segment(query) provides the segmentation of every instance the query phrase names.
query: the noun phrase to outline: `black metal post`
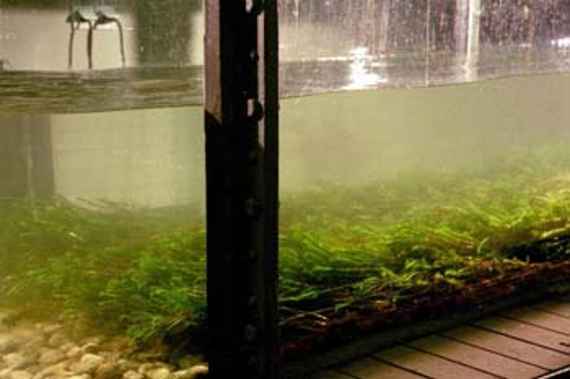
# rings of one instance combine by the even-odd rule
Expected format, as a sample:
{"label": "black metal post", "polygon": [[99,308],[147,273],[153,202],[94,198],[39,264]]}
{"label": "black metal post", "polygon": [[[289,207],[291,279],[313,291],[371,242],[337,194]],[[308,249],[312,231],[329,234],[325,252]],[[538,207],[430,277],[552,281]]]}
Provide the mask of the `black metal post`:
{"label": "black metal post", "polygon": [[228,378],[277,379],[279,359],[277,297],[278,193],[278,77],[277,0],[206,0],[206,112],[205,116],[207,188],[208,319],[211,342],[209,354],[210,376],[217,379]]}

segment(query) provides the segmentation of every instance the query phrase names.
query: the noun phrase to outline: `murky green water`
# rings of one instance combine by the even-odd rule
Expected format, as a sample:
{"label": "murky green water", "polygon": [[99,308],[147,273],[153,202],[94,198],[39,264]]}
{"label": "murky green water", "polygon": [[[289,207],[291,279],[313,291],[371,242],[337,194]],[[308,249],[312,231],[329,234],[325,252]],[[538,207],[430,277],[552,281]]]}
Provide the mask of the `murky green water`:
{"label": "murky green water", "polygon": [[[478,264],[493,262],[504,272],[517,272],[522,264],[503,263],[512,247],[551,235],[570,235],[570,201],[568,197],[570,162],[564,150],[570,139],[569,74],[522,77],[435,88],[362,91],[283,99],[281,103],[281,314],[285,337],[297,335],[304,319],[295,312],[322,312],[325,318],[334,318],[329,309],[342,310],[374,296],[385,303],[407,301],[423,286],[460,289],[481,275]],[[205,305],[203,109],[195,106],[92,113],[1,113],[0,126],[0,306],[21,310],[26,318],[41,318],[65,312],[69,324],[86,319],[89,326],[145,340],[169,329],[169,333],[201,329]]]}
{"label": "murky green water", "polygon": [[471,84],[424,89],[391,89],[376,91],[362,91],[283,100],[281,112],[282,184],[284,190],[300,189],[317,181],[326,180],[347,184],[360,183],[385,177],[394,178],[400,171],[419,170],[459,170],[463,168],[477,166],[482,170],[492,170],[495,163],[511,152],[570,139],[570,108],[565,104],[570,95],[570,75],[560,74],[485,81]]}
{"label": "murky green water", "polygon": [[[567,139],[569,134],[570,109],[565,105],[570,93],[570,76],[563,74],[486,81],[472,84],[423,89],[388,89],[380,91],[361,91],[281,100],[281,183],[284,192],[299,190],[325,180],[351,185],[381,178],[393,178],[403,171],[418,170],[459,170],[465,167],[492,168],[494,162],[512,150],[516,151]],[[100,198],[149,206],[163,206],[202,201],[204,181],[203,115],[200,107],[180,107],[95,113],[30,115],[16,114],[1,116],[2,147],[5,188],[17,186],[7,183],[24,182],[24,170],[16,170],[31,164],[32,175],[51,182],[52,192],[65,197]],[[29,163],[21,156],[23,151],[32,152]],[[41,172],[43,164],[50,175]],[[12,189],[15,194],[27,191]],[[42,190],[31,189],[41,195]]]}
{"label": "murky green water", "polygon": [[204,172],[202,110],[198,107],[189,107],[78,114],[25,115],[17,114],[0,116],[0,132],[3,136],[0,151],[3,156],[3,197],[31,192],[41,198],[53,195],[61,196],[68,199],[105,200],[121,202],[143,207],[162,207],[201,202],[203,198]]}
{"label": "murky green water", "polygon": [[[481,45],[469,60],[461,39],[467,31],[444,19],[456,10],[436,10],[409,2],[379,2],[389,7],[348,1],[345,13],[338,2],[285,2],[281,14],[281,136],[280,313],[284,350],[288,355],[296,337],[326,339],[327,326],[349,314],[358,328],[358,315],[390,319],[391,312],[409,308],[424,318],[448,317],[428,307],[446,299],[480,302],[468,297],[483,281],[492,289],[483,296],[490,302],[516,294],[530,262],[563,265],[570,259],[570,107],[568,39],[556,25],[565,13],[527,9],[533,16],[499,22],[505,29],[493,27],[499,17],[487,6],[482,13]],[[124,42],[113,25],[94,32],[93,70],[88,70],[86,26],[78,29],[71,49],[66,4],[31,1],[23,8],[0,2],[0,294],[0,346],[19,332],[16,352],[26,354],[31,339],[40,353],[58,347],[82,334],[98,334],[102,341],[125,335],[141,343],[163,338],[197,357],[202,353],[205,312],[205,184],[203,118],[203,17],[201,1],[169,0],[169,6],[150,1],[102,3],[79,9],[92,18],[97,9],[117,15],[124,28]],[[533,283],[533,292],[557,275],[555,269]],[[535,37],[519,28],[533,22],[542,28]],[[32,351],[31,375],[43,370]],[[130,349],[120,342],[117,350],[105,352],[126,356]],[[500,10],[517,13],[514,5],[507,2]]]}

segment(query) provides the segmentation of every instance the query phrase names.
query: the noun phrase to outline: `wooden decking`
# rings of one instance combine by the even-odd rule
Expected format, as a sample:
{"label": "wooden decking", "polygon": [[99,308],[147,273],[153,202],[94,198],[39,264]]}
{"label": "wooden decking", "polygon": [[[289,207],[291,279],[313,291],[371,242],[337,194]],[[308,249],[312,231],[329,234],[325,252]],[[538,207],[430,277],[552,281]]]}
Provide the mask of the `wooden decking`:
{"label": "wooden decking", "polygon": [[426,378],[443,379],[500,378],[525,379],[538,378],[570,365],[570,301],[560,300],[500,313],[494,317],[475,322],[373,354],[350,364],[318,373],[311,379],[411,379]]}

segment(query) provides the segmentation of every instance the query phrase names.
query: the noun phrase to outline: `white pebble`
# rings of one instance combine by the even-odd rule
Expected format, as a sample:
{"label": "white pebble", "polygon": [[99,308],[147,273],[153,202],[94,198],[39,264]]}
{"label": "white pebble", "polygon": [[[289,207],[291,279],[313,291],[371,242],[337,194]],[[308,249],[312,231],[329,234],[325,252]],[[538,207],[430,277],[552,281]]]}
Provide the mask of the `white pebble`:
{"label": "white pebble", "polygon": [[18,370],[12,372],[9,377],[11,379],[32,379],[33,375],[26,371]]}
{"label": "white pebble", "polygon": [[51,335],[56,332],[61,330],[64,327],[60,324],[49,324],[42,327],[41,328],[42,332],[47,335]]}
{"label": "white pebble", "polygon": [[87,343],[81,347],[82,352],[85,353],[96,353],[99,349],[99,342],[89,342]]}
{"label": "white pebble", "polygon": [[62,361],[66,358],[65,354],[58,350],[49,350],[40,355],[40,356],[38,360],[39,363],[45,365],[49,365],[57,363]]}
{"label": "white pebble", "polygon": [[150,379],[168,379],[171,377],[171,373],[169,369],[164,367],[163,368],[159,368],[151,370],[146,373],[146,376]]}
{"label": "white pebble", "polygon": [[75,346],[71,348],[66,352],[66,353],[67,358],[71,358],[70,359],[79,357],[83,352],[81,348],[79,346]]}
{"label": "white pebble", "polygon": [[80,375],[74,375],[67,378],[68,379],[91,379],[91,375],[87,374],[82,374]]}
{"label": "white pebble", "polygon": [[25,368],[31,364],[31,359],[19,353],[9,353],[11,354],[7,354],[2,357],[4,362],[7,366],[13,370],[18,370],[24,368]]}
{"label": "white pebble", "polygon": [[79,374],[90,373],[94,372],[104,361],[102,357],[97,355],[88,353],[88,354],[83,355],[79,362],[76,363],[71,366],[71,370]]}
{"label": "white pebble", "polygon": [[64,333],[60,332],[56,332],[49,338],[48,343],[49,346],[55,348],[59,348],[64,345],[68,342],[67,338]]}
{"label": "white pebble", "polygon": [[208,373],[208,366],[204,365],[197,365],[188,369],[177,371],[172,374],[172,379],[195,379],[205,377]]}
{"label": "white pebble", "polygon": [[0,335],[0,354],[4,354],[12,352],[17,348],[17,343],[16,339],[9,335]]}
{"label": "white pebble", "polygon": [[135,371],[131,370],[129,370],[123,374],[123,379],[144,379],[144,375]]}

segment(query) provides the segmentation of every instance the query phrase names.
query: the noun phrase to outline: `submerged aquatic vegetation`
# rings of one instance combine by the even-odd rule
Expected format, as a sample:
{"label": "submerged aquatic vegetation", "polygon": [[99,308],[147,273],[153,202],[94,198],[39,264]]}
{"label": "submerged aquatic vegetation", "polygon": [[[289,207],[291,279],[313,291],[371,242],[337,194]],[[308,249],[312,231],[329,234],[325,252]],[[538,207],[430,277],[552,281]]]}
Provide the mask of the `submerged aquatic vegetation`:
{"label": "submerged aquatic vegetation", "polygon": [[[523,159],[512,154],[492,171],[452,173],[409,173],[391,181],[381,181],[357,188],[333,184],[284,196],[280,236],[280,295],[281,325],[285,328],[308,327],[325,324],[333,317],[352,309],[392,310],[427,294],[446,295],[534,267],[531,262],[566,261],[570,256],[570,165],[562,147],[539,151]],[[84,320],[112,332],[126,332],[137,341],[199,331],[206,316],[204,230],[200,223],[185,215],[194,212],[188,208],[171,211],[137,210],[117,204],[91,204],[84,208],[60,199],[31,203],[24,200],[5,199],[0,201],[0,306],[16,306],[31,315],[63,313],[71,318]]]}

